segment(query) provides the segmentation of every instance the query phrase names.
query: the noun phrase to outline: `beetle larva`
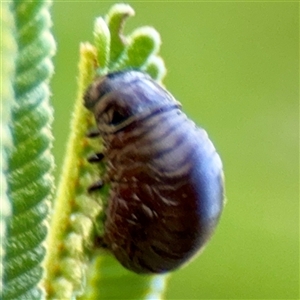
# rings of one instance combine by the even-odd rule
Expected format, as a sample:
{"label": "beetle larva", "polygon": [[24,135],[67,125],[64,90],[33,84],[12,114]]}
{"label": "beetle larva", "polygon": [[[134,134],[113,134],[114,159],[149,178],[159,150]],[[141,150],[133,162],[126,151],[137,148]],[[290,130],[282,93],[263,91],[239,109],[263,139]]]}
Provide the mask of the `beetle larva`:
{"label": "beetle larva", "polygon": [[[164,89],[143,72],[129,70],[109,74],[94,81],[88,89],[84,97],[85,105],[94,114],[99,132],[104,141],[105,149],[102,154],[96,155],[92,161],[99,161],[104,157],[107,163],[107,172],[102,183],[110,182],[110,189],[103,242],[123,266],[137,273],[163,273],[177,268],[192,258],[205,244],[211,236],[218,222],[223,206],[223,180],[222,163],[212,143],[203,129],[197,127],[181,110],[180,105],[169,92]],[[102,181],[91,187],[90,191],[101,187]]]}

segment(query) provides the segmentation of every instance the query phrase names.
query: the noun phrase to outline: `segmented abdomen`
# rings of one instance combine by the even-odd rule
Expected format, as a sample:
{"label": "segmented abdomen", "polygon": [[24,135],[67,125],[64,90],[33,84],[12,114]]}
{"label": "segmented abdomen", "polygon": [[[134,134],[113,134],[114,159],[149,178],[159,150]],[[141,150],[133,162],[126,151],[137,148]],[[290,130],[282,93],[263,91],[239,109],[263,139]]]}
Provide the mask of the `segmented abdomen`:
{"label": "segmented abdomen", "polygon": [[104,136],[107,147],[105,152],[108,162],[108,176],[111,183],[111,190],[108,207],[104,240],[121,263],[126,267],[138,273],[145,273],[149,272],[160,273],[176,268],[191,258],[210,237],[221,213],[223,197],[222,168],[221,161],[205,131],[196,127],[179,109],[172,108],[141,119],[137,117],[135,121],[121,131]]}

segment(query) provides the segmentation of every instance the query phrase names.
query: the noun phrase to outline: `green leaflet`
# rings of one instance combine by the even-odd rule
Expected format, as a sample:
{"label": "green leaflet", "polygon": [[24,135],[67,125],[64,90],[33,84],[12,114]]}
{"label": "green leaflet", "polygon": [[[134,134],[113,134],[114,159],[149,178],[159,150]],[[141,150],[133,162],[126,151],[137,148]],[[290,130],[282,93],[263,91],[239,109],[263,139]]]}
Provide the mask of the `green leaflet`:
{"label": "green leaflet", "polygon": [[[111,34],[111,42],[109,46],[110,50],[110,62],[112,63],[118,60],[119,57],[124,50],[126,45],[126,39],[123,35],[122,31],[125,24],[126,19],[131,16],[135,14],[134,10],[127,4],[117,4],[112,7],[108,13],[105,18],[107,25]],[[99,56],[103,52],[101,48],[98,48]]]}
{"label": "green leaflet", "polygon": [[95,22],[94,29],[94,40],[95,46],[97,49],[101,49],[101,51],[98,51],[97,60],[98,63],[104,70],[103,74],[107,69],[110,59],[110,52],[111,38],[111,34],[107,25],[102,17],[98,17]]}
{"label": "green leaflet", "polygon": [[49,250],[47,254],[45,266],[47,271],[47,276],[44,283],[48,299],[70,299],[77,293],[81,293],[83,286],[83,281],[88,259],[88,246],[90,246],[91,236],[93,229],[93,223],[101,211],[102,208],[101,201],[96,195],[89,196],[86,190],[88,185],[95,180],[101,171],[94,168],[87,162],[86,157],[92,150],[91,146],[86,136],[87,128],[91,127],[91,119],[87,110],[82,107],[82,94],[88,84],[94,75],[94,66],[96,59],[96,53],[95,48],[88,44],[82,44],[80,48],[79,77],[79,90],[71,123],[72,130],[67,146],[67,155],[62,170],[62,174],[57,192],[54,208],[54,212],[51,224],[51,228],[48,240]]}
{"label": "green leaflet", "polygon": [[[163,60],[158,53],[160,48],[161,42],[159,34],[153,27],[146,26],[135,29],[129,36],[124,36],[122,31],[127,18],[134,15],[134,11],[129,5],[123,4],[115,4],[110,10],[104,20],[107,22],[101,22],[102,30],[99,29],[99,23],[95,21],[94,35],[95,39],[94,43],[97,48],[98,56],[98,62],[99,66],[97,72],[98,74],[102,74],[129,68],[140,69],[144,71],[153,70],[148,73],[150,74],[154,80],[161,81],[165,75],[166,71]],[[110,31],[110,44],[109,46],[107,37],[109,34],[98,34],[98,32],[107,32],[106,25]],[[110,55],[107,55],[107,48],[108,46]],[[106,61],[105,65],[100,64],[102,61]],[[107,57],[111,58],[107,64]],[[108,65],[108,69],[104,68]]]}
{"label": "green leaflet", "polygon": [[6,178],[8,190],[7,197],[11,205],[12,214],[7,223],[7,240],[5,246],[6,255],[4,264],[3,293],[3,299],[19,298],[28,299],[40,299],[43,293],[40,283],[43,275],[43,270],[41,265],[45,255],[45,248],[43,244],[47,234],[47,219],[49,215],[49,208],[53,185],[52,169],[54,164],[53,157],[49,151],[52,146],[53,139],[50,128],[53,117],[53,112],[49,102],[49,93],[48,82],[53,72],[53,67],[51,59],[55,51],[55,44],[49,29],[51,25],[49,11],[50,1],[11,1],[9,10],[4,11],[7,16],[10,14],[14,22],[3,31],[15,30],[15,34],[17,47],[10,52],[10,64],[14,66],[15,72],[11,78],[10,84],[13,88],[8,100],[14,99],[10,111],[10,119],[8,125],[12,139],[12,144],[6,156],[7,164]]}
{"label": "green leaflet", "polygon": [[149,58],[155,55],[158,51],[161,43],[159,33],[158,35],[157,31],[150,27],[141,27],[136,30],[131,34],[127,40],[127,45],[123,52],[118,59],[117,63],[112,67],[112,70],[119,70],[129,68],[133,68],[138,69],[142,67],[147,64]]}

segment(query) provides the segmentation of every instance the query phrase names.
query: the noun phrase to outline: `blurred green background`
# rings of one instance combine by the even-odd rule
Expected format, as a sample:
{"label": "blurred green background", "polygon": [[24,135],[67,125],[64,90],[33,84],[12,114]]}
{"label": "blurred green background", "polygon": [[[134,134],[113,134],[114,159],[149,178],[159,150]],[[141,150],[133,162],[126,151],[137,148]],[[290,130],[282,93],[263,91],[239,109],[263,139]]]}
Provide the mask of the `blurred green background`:
{"label": "blurred green background", "polygon": [[[223,159],[226,178],[227,205],[216,233],[204,253],[184,269],[174,272],[169,282],[166,299],[299,299],[299,293],[299,146],[298,141],[299,119],[299,3],[285,2],[141,2],[128,1],[136,11],[136,16],[128,21],[125,30],[126,34],[140,25],[152,25],[160,32],[163,42],[161,53],[167,65],[168,73],[164,83],[177,99],[182,102],[184,111],[197,123],[206,129]],[[58,50],[55,58],[56,72],[52,82],[55,111],[54,131],[55,135],[56,174],[58,179],[65,152],[65,145],[69,132],[69,123],[75,97],[79,42],[92,40],[93,21],[95,17],[106,13],[113,2],[88,2],[54,1],[53,10],[54,33],[57,40]]]}

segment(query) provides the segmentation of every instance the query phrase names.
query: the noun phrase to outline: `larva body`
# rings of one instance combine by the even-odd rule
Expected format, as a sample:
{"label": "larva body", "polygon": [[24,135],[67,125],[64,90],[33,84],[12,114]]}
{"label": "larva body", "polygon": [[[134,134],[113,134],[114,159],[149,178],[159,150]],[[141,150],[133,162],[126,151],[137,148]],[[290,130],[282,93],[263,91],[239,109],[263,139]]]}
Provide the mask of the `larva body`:
{"label": "larva body", "polygon": [[195,126],[180,109],[180,105],[169,93],[143,73],[135,71],[125,71],[111,74],[96,80],[90,87],[85,96],[85,105],[94,113],[100,134],[103,138],[105,147],[104,156],[107,161],[107,174],[105,180],[110,183],[110,189],[103,241],[123,266],[137,273],[163,273],[178,268],[196,254],[201,249],[211,236],[219,219],[223,206],[223,188],[222,163],[205,131]]}

